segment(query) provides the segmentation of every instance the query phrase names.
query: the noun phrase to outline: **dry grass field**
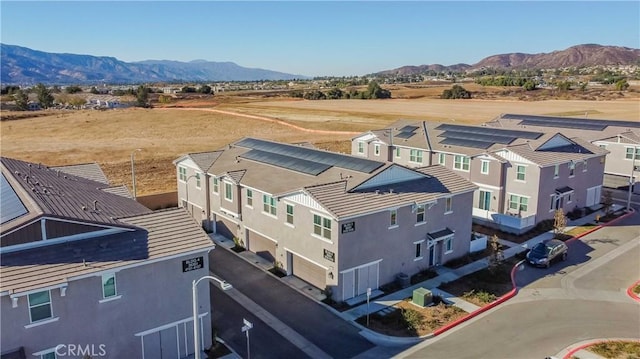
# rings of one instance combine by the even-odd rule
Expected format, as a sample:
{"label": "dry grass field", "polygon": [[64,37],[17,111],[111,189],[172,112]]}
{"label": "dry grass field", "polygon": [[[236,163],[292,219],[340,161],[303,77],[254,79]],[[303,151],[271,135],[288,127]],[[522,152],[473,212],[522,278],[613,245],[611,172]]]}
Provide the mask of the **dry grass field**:
{"label": "dry grass field", "polygon": [[[0,125],[1,155],[51,165],[98,162],[113,185],[131,184],[130,153],[137,148],[143,149],[135,155],[138,195],[175,191],[175,169],[171,161],[186,153],[215,150],[246,135],[286,142],[310,141],[319,147],[344,152],[349,152],[349,139],[356,133],[385,126],[399,119],[450,121],[476,123],[488,121],[503,113],[519,113],[566,116],[583,116],[586,112],[590,118],[640,120],[640,109],[637,92],[620,99],[597,101],[575,100],[523,101],[511,98],[496,100],[441,100],[432,98],[440,90],[403,88],[398,90],[398,98],[387,100],[342,100],[308,101],[278,97],[269,99],[256,95],[221,95],[202,100],[171,103],[169,108],[141,109],[136,108],[102,111],[43,111],[22,113],[2,111]],[[345,131],[343,133],[318,133],[313,130]],[[257,119],[258,116],[268,117],[269,121]],[[224,111],[228,113],[214,112],[210,109]]]}

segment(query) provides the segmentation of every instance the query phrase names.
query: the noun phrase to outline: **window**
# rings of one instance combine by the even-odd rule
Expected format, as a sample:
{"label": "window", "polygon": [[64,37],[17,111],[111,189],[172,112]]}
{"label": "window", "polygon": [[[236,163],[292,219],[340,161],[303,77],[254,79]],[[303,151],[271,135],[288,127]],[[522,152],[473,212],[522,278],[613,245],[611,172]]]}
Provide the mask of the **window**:
{"label": "window", "polygon": [[276,216],[277,214],[276,203],[275,198],[272,197],[268,195],[263,195],[263,212]]}
{"label": "window", "polygon": [[314,234],[325,238],[331,240],[331,220],[327,218],[314,214]]}
{"label": "window", "polygon": [[587,160],[584,160],[583,163],[583,172],[587,172],[588,168],[588,164]]}
{"label": "window", "polygon": [[40,355],[40,359],[57,359],[56,354],[55,350],[44,354],[42,354]]}
{"label": "window", "polygon": [[517,165],[516,168],[516,179],[521,181],[525,181],[525,177],[526,167],[522,165]]}
{"label": "window", "polygon": [[115,274],[113,273],[111,274],[106,274],[102,276],[102,286],[103,298],[105,299],[117,296],[116,281]]}
{"label": "window", "polygon": [[180,181],[186,181],[187,175],[187,171],[185,167],[178,167],[179,171],[179,177]]}
{"label": "window", "polygon": [[395,154],[396,157],[398,158],[402,157],[400,156],[401,152],[400,147],[396,147]]}
{"label": "window", "polygon": [[445,214],[452,213],[452,197],[447,197],[445,200]]}
{"label": "window", "polygon": [[410,152],[410,162],[422,163],[422,152],[421,150],[411,149]]}
{"label": "window", "polygon": [[[628,147],[626,148],[625,159],[630,159],[630,160],[634,159],[634,148],[632,147]],[[636,147],[638,148],[635,148],[635,158],[636,160],[640,160],[640,147]]]}
{"label": "window", "polygon": [[253,193],[251,189],[247,189],[246,192],[246,194],[247,206],[252,207],[253,205]]}
{"label": "window", "polygon": [[214,177],[213,180],[213,191],[215,194],[219,193],[219,181],[217,177]]}
{"label": "window", "polygon": [[49,290],[30,294],[28,295],[28,299],[30,318],[32,323],[53,317],[52,312],[51,302],[50,295],[50,291]]}
{"label": "window", "polygon": [[445,253],[449,253],[453,251],[453,237],[448,237],[450,238],[445,239]]}
{"label": "window", "polygon": [[224,182],[225,192],[225,199],[229,201],[233,201],[233,185],[230,183]]}
{"label": "window", "polygon": [[424,242],[419,242],[415,243],[415,258],[417,259],[421,259],[422,257],[422,243]]}
{"label": "window", "polygon": [[520,211],[527,211],[528,207],[528,198],[516,195],[510,195],[509,206],[510,209],[512,209]]}
{"label": "window", "polygon": [[444,166],[446,163],[446,154],[444,153],[439,153],[438,156],[438,162],[439,164]]}
{"label": "window", "polygon": [[556,197],[556,196],[552,194],[550,197],[551,201],[550,206],[550,211],[554,210],[555,209]]}
{"label": "window", "polygon": [[455,155],[454,158],[454,168],[458,170],[469,171],[470,165],[470,161],[469,157],[460,155]]}
{"label": "window", "polygon": [[286,218],[286,222],[290,224],[293,224],[294,217],[294,206],[290,204],[287,204],[286,207],[286,214],[287,212]]}
{"label": "window", "polygon": [[559,164],[556,164],[554,168],[554,178],[558,178],[559,176],[559,168],[560,168]]}
{"label": "window", "polygon": [[571,163],[569,165],[569,177],[573,177],[575,173],[575,164]]}
{"label": "window", "polygon": [[196,173],[195,175],[196,181],[196,188],[199,189],[201,188],[201,180],[200,173]]}
{"label": "window", "polygon": [[569,195],[568,193],[566,197],[567,199],[567,203],[571,203],[572,199],[572,195],[570,192]]}
{"label": "window", "polygon": [[397,209],[393,209],[391,210],[390,211],[390,226],[396,226],[398,225],[397,218]]}
{"label": "window", "polygon": [[482,209],[483,210],[490,210],[491,194],[491,192],[487,191],[480,190],[479,193],[479,201],[478,208]]}
{"label": "window", "polygon": [[416,222],[419,223],[424,223],[425,221],[425,205],[418,205],[416,209]]}
{"label": "window", "polygon": [[481,163],[481,173],[484,174],[489,174],[489,161],[486,160],[482,160]]}
{"label": "window", "polygon": [[374,152],[375,156],[379,156],[380,154],[380,145],[378,144],[374,144]]}
{"label": "window", "polygon": [[362,141],[358,141],[358,153],[360,154],[364,154],[364,142]]}
{"label": "window", "polygon": [[607,145],[605,144],[599,144],[598,146],[603,149],[606,149],[607,147]]}

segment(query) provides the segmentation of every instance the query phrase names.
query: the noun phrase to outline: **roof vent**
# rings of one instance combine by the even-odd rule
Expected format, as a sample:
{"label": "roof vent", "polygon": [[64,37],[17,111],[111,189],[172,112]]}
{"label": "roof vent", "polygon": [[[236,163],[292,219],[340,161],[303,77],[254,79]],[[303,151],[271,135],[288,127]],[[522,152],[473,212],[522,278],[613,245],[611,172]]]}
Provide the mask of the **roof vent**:
{"label": "roof vent", "polygon": [[98,202],[99,201],[95,200],[93,202],[93,208],[96,212],[98,210],[97,208],[97,204]]}
{"label": "roof vent", "polygon": [[380,192],[377,188],[375,191],[376,194],[379,194]]}
{"label": "roof vent", "polygon": [[390,188],[389,191],[390,195],[391,194],[394,192],[393,188]]}

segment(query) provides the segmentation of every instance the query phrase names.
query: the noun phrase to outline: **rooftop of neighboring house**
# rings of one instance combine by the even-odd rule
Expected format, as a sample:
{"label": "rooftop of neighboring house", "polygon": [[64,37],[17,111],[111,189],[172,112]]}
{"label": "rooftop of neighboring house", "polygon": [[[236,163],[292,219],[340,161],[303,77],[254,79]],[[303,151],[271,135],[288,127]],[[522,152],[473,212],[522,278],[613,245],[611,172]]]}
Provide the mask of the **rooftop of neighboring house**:
{"label": "rooftop of neighboring house", "polygon": [[[2,175],[1,194],[2,217],[0,223],[0,234],[4,234],[31,222],[40,217],[54,218],[91,224],[127,226],[117,219],[152,212],[148,208],[129,198],[120,195],[121,189],[111,187],[103,181],[95,180],[70,174],[69,169],[63,170],[51,168],[41,164],[31,163],[5,157],[0,157],[0,166]],[[95,169],[89,172],[96,173]]]}
{"label": "rooftop of neighboring house", "polygon": [[453,123],[427,122],[428,121],[412,122],[404,121],[399,121],[384,129],[371,131],[355,138],[367,138],[367,134],[371,137],[367,140],[378,140],[389,145],[471,156],[477,156],[488,154],[500,159],[499,153],[506,149],[542,166],[545,166],[572,160],[577,161],[604,155],[609,152],[578,137],[573,136],[569,137],[564,135],[558,130],[545,132],[528,129],[512,129],[483,126],[476,126]]}
{"label": "rooftop of neighboring house", "polygon": [[0,285],[0,293],[16,294],[36,289],[63,285],[76,278],[115,268],[130,266],[144,262],[205,251],[214,247],[208,236],[183,208],[172,208],[119,219],[131,227],[121,232],[95,237],[41,246],[19,251],[4,251],[0,253],[0,274],[2,278]]}
{"label": "rooftop of neighboring house", "polygon": [[[347,216],[400,204],[419,203],[425,203],[444,196],[474,190],[476,186],[446,169],[434,166],[422,169],[410,169],[395,164],[371,160],[360,157],[336,153],[298,145],[287,144],[252,138],[244,138],[209,156],[214,159],[207,172],[217,177],[226,178],[250,188],[258,189],[277,197],[304,191],[313,197],[337,217]],[[393,193],[389,196],[381,195],[392,189]],[[189,158],[194,159],[192,154],[180,158]]]}
{"label": "rooftop of neighboring house", "polygon": [[529,131],[554,132],[571,133],[572,136],[579,137],[587,141],[591,141],[611,139],[620,136],[622,137],[622,142],[629,141],[626,143],[640,143],[640,121],[628,121],[562,117],[545,116],[514,114],[503,114],[495,119],[486,123],[487,126],[509,129],[517,129]]}

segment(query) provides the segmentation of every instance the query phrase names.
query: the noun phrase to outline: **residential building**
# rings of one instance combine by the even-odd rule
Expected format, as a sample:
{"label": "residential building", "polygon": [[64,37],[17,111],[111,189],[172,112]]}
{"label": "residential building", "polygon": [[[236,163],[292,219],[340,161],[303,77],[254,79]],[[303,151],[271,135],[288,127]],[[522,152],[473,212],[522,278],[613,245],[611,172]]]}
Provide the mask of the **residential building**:
{"label": "residential building", "polygon": [[[470,246],[472,197],[475,186],[449,170],[439,166],[428,166],[412,169],[396,164],[319,150],[308,146],[287,144],[245,137],[218,151],[185,155],[175,161],[179,202],[190,210],[195,218],[216,233],[235,239],[237,243],[271,261],[288,275],[294,275],[321,289],[331,289],[326,293],[336,300],[341,301],[365,294],[368,288],[375,290],[384,284],[394,281],[399,273],[411,275],[427,268],[467,254]],[[198,189],[196,180],[199,174],[202,180]]]}
{"label": "residential building", "polygon": [[[0,280],[1,341],[3,357],[42,358],[82,357],[135,358],[186,357],[194,352],[191,281],[209,274],[208,251],[214,247],[206,234],[184,209],[176,208],[154,212],[131,199],[119,188],[111,188],[96,164],[51,168],[38,164],[1,157]],[[203,348],[212,345],[209,290],[203,285],[198,294],[200,323],[203,335]]]}
{"label": "residential building", "polygon": [[606,160],[603,186],[613,188],[627,187],[630,182],[634,185],[632,189],[635,193],[640,193],[640,120],[632,121],[607,120],[597,119],[558,117],[512,114],[504,114],[485,124],[489,126],[510,129],[524,129],[534,131],[571,133],[574,137],[579,137],[609,151]]}
{"label": "residential building", "polygon": [[379,158],[412,167],[440,165],[449,169],[477,185],[473,200],[473,217],[475,222],[495,227],[508,232],[523,233],[542,221],[553,218],[555,209],[561,209],[566,212],[599,204],[604,169],[606,150],[576,137],[568,137],[558,132],[549,133],[504,129],[448,123],[424,122],[413,123],[401,121],[385,129],[366,132],[352,139],[352,154],[372,159]]}

